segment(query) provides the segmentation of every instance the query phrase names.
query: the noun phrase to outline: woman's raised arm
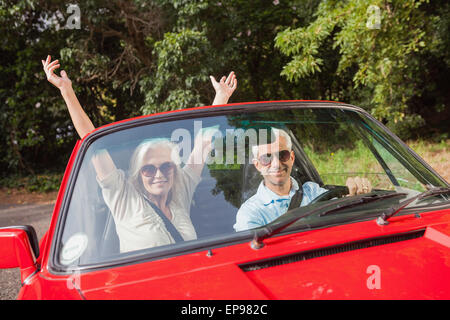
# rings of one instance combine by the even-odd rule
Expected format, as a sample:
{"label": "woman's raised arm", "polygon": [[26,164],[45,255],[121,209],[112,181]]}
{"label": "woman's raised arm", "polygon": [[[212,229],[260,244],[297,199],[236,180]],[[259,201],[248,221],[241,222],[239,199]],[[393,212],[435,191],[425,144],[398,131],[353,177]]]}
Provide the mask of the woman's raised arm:
{"label": "woman's raised arm", "polygon": [[47,80],[60,90],[61,93],[68,108],[74,126],[81,139],[95,128],[91,121],[84,111],[78,100],[72,87],[72,83],[63,69],[61,72],[61,76],[57,76],[54,72],[60,65],[58,60],[51,61],[51,56],[48,56],[46,60],[41,60],[47,77]]}
{"label": "woman's raised arm", "polygon": [[[60,67],[58,59],[52,62],[50,54],[45,61],[41,60],[45,72],[47,77],[47,80],[60,90],[62,96],[66,104],[73,123],[76,130],[81,139],[85,137],[90,132],[96,129],[80,104],[72,87],[72,82],[68,77],[66,72],[62,69],[60,77],[53,72]],[[100,180],[105,177],[116,168],[112,159],[107,152],[101,152],[92,159],[96,172]]]}
{"label": "woman's raised arm", "polygon": [[[200,176],[204,166],[208,155],[212,149],[212,138],[215,130],[209,130],[211,131],[201,133],[196,136],[193,149],[187,161],[186,165],[190,166],[193,171]],[[213,105],[227,104],[229,99],[237,87],[237,79],[235,73],[232,71],[227,77],[223,76],[219,82],[212,76],[210,76],[211,81],[216,93],[214,98]]]}

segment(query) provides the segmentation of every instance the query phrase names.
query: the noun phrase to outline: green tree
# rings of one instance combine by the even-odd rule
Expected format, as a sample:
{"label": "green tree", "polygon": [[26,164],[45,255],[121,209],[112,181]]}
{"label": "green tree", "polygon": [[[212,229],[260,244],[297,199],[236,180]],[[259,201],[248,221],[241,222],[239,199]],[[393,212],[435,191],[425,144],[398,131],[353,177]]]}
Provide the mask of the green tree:
{"label": "green tree", "polygon": [[[47,82],[40,61],[48,54],[59,60],[71,79],[78,97],[95,126],[143,114],[211,104],[214,94],[208,75],[220,77],[232,70],[238,75],[238,89],[229,102],[295,99],[316,99],[339,100],[363,106],[407,138],[414,128],[426,123],[422,128],[441,136],[448,132],[450,88],[447,79],[449,60],[449,4],[443,0],[429,1],[368,1],[292,0],[288,1],[244,0],[79,0],[80,21],[79,28],[72,28],[67,25],[72,15],[65,0],[2,0],[0,4],[0,59],[0,169],[3,176],[12,173],[33,174],[48,168],[62,171],[77,138],[65,106],[57,89]],[[380,27],[375,29],[376,22],[371,19],[375,12],[369,5],[380,7]]]}
{"label": "green tree", "polygon": [[2,34],[0,53],[2,63],[0,67],[1,142],[0,165],[3,176],[12,173],[33,174],[45,169],[62,170],[77,138],[65,106],[57,89],[47,82],[40,61],[49,54],[60,61],[72,80],[79,99],[96,126],[141,114],[139,109],[145,99],[140,92],[138,83],[143,74],[153,68],[152,49],[145,39],[150,34],[157,34],[161,31],[160,14],[156,6],[142,2],[116,1],[80,1],[80,28],[67,28],[67,23],[71,15],[65,1],[23,0],[21,1],[1,1],[0,6],[0,23]]}
{"label": "green tree", "polygon": [[[412,108],[415,101],[423,95],[428,88],[422,80],[429,71],[424,66],[423,61],[436,59],[443,69],[448,69],[448,41],[448,34],[442,26],[448,25],[448,3],[430,4],[428,0],[403,1],[399,0],[386,1],[362,0],[358,1],[322,1],[314,14],[315,20],[305,27],[287,28],[276,36],[275,45],[280,51],[291,59],[283,68],[281,75],[293,82],[307,81],[309,77],[326,69],[329,77],[350,80],[340,90],[328,95],[328,99],[346,99],[346,91],[351,93],[349,102],[361,104],[369,110],[379,119],[385,120],[399,133],[406,137],[413,129],[424,125],[424,118]],[[337,50],[338,62],[330,73],[335,59],[324,59],[322,55],[330,49]],[[445,106],[443,101],[436,101],[434,108],[438,107],[441,111],[448,110],[448,100]],[[437,79],[432,79],[434,85]]]}
{"label": "green tree", "polygon": [[0,5],[0,24],[2,33],[0,51],[1,64],[0,69],[0,106],[1,110],[0,125],[0,165],[1,177],[10,173],[21,172],[28,175],[43,170],[47,164],[61,160],[61,155],[68,155],[70,151],[68,141],[73,141],[70,124],[66,116],[62,115],[62,103],[55,96],[55,92],[45,86],[45,77],[40,71],[40,59],[55,45],[63,45],[63,40],[59,37],[54,37],[46,30],[45,22],[41,19],[43,11],[35,1],[3,1]]}
{"label": "green tree", "polygon": [[298,22],[304,23],[310,20],[310,14],[320,1],[280,1],[282,2],[259,0],[255,1],[235,0],[224,1],[200,0],[193,1],[179,0],[161,0],[158,2],[166,12],[172,12],[171,16],[173,29],[165,34],[162,40],[155,42],[153,53],[157,63],[157,69],[153,76],[143,79],[141,89],[146,95],[146,102],[142,109],[144,113],[183,108],[191,106],[212,104],[213,94],[208,75],[219,77],[232,70],[238,75],[239,88],[230,102],[290,99],[304,97],[304,87],[312,87],[294,85],[279,76],[280,69],[288,60],[273,47],[275,34],[283,28]]}

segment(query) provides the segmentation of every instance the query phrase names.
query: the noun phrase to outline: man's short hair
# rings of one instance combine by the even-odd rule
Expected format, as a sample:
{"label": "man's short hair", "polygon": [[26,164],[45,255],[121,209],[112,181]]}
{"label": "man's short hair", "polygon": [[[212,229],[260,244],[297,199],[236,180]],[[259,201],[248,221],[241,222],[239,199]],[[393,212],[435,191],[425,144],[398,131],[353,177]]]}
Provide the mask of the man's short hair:
{"label": "man's short hair", "polygon": [[[287,132],[285,130],[272,127],[271,128],[271,137],[273,133],[273,135],[275,139],[273,141],[277,140],[280,136],[285,138],[287,146],[287,148],[290,150],[288,151],[292,150],[292,142],[291,138]],[[258,147],[261,145],[271,144],[260,140],[258,145],[253,145],[252,148],[253,159],[257,159],[258,155]]]}

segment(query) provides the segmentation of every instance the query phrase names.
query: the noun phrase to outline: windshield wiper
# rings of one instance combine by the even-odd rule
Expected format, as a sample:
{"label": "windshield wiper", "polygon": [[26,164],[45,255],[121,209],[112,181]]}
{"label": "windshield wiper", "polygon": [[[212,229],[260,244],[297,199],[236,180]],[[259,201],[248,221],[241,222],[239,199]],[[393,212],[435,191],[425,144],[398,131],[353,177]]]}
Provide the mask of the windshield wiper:
{"label": "windshield wiper", "polygon": [[415,196],[400,203],[396,206],[390,208],[385,212],[380,215],[376,220],[379,225],[387,225],[390,218],[395,215],[411,203],[416,200],[421,200],[425,198],[437,195],[448,193],[450,192],[450,187],[436,187],[421,193]]}
{"label": "windshield wiper", "polygon": [[384,194],[382,195],[374,194],[369,196],[365,195],[358,199],[341,205],[338,205],[334,208],[326,211],[319,214],[320,217],[339,211],[346,208],[352,207],[382,199],[390,198],[394,197],[403,196],[407,195],[407,193],[392,193],[388,194]]}
{"label": "windshield wiper", "polygon": [[321,206],[306,212],[300,214],[296,214],[300,208],[297,208],[289,211],[284,215],[290,218],[285,219],[279,223],[271,224],[257,230],[255,230],[254,237],[250,244],[253,249],[261,249],[264,245],[262,241],[272,236],[277,234],[295,222],[314,214],[321,212],[319,216],[323,216],[331,212],[335,212],[342,209],[382,199],[399,196],[404,196],[408,194],[404,193],[392,193],[380,195],[375,194],[371,196],[364,195],[357,199],[351,198],[343,198]]}

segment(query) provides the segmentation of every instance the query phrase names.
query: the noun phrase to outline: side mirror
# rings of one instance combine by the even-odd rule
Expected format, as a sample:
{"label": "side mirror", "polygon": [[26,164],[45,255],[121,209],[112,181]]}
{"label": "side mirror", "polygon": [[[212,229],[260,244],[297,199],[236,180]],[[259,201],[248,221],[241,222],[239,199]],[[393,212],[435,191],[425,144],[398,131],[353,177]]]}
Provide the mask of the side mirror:
{"label": "side mirror", "polygon": [[15,268],[20,267],[22,284],[33,272],[37,270],[36,260],[39,255],[39,246],[35,230],[32,226],[14,226],[10,227],[4,227],[0,228],[0,269]]}

